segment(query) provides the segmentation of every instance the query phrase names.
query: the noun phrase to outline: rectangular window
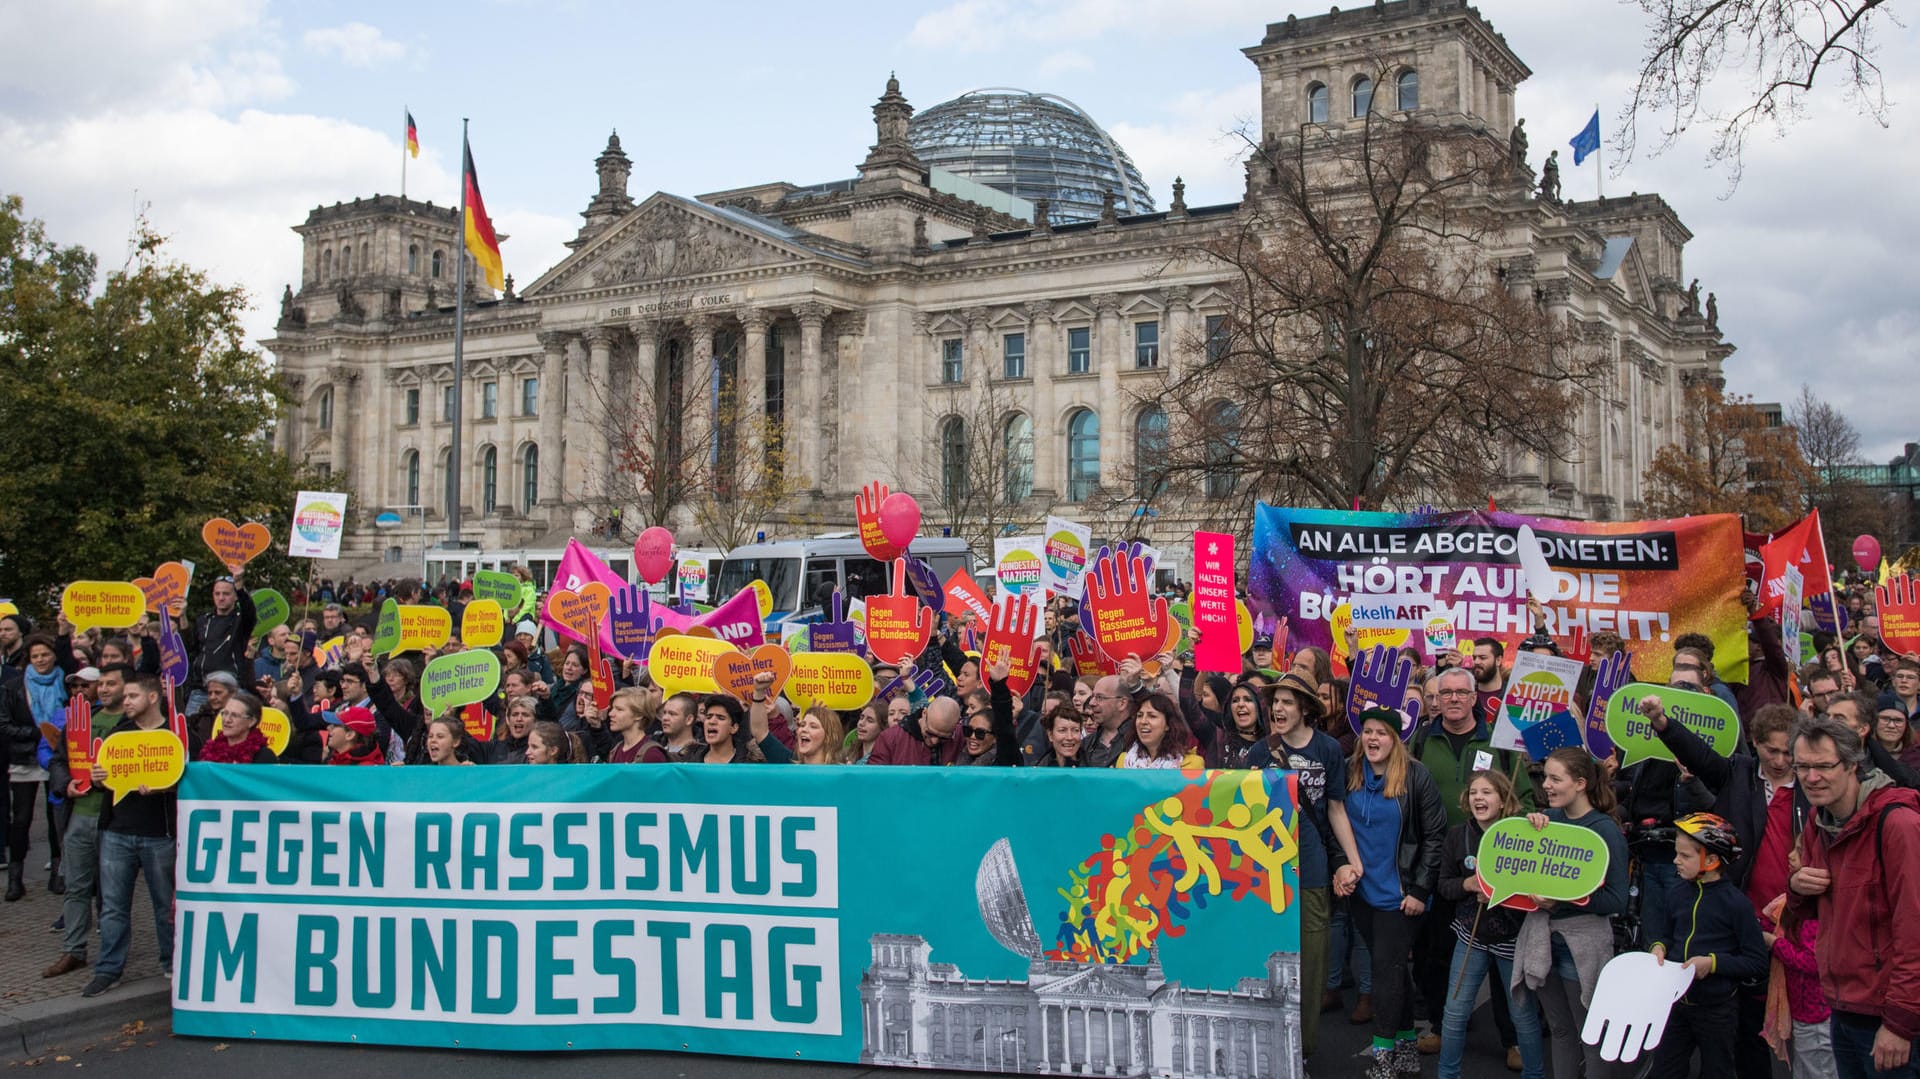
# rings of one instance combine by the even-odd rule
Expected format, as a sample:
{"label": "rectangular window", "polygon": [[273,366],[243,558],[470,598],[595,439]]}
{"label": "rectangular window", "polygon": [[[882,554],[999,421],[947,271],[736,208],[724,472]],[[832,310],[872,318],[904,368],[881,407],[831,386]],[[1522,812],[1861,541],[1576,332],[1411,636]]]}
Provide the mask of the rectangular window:
{"label": "rectangular window", "polygon": [[1067,329],[1067,338],[1068,374],[1090,373],[1091,368],[1090,327],[1076,327]]}
{"label": "rectangular window", "polygon": [[538,376],[522,378],[521,383],[521,415],[526,416],[535,416],[538,411]]}
{"label": "rectangular window", "polygon": [[942,353],[941,381],[945,383],[958,383],[963,381],[963,341],[959,338],[942,339],[941,345]]}
{"label": "rectangular window", "polygon": [[482,385],[481,419],[493,419],[497,417],[498,397],[498,382],[489,382]]}
{"label": "rectangular window", "polygon": [[1136,369],[1147,369],[1157,367],[1159,363],[1159,325],[1157,321],[1143,321],[1135,324]]}
{"label": "rectangular window", "polygon": [[1209,362],[1217,362],[1225,358],[1229,349],[1229,335],[1226,315],[1206,315],[1205,320],[1205,359]]}
{"label": "rectangular window", "polygon": [[1003,343],[1004,377],[1008,379],[1022,379],[1026,377],[1025,337],[1023,333],[1004,334]]}
{"label": "rectangular window", "polygon": [[420,417],[420,390],[416,387],[406,389],[405,395],[404,420],[405,425],[412,426],[418,424]]}
{"label": "rectangular window", "polygon": [[455,388],[451,385],[443,387],[442,416],[443,422],[452,422],[455,403]]}

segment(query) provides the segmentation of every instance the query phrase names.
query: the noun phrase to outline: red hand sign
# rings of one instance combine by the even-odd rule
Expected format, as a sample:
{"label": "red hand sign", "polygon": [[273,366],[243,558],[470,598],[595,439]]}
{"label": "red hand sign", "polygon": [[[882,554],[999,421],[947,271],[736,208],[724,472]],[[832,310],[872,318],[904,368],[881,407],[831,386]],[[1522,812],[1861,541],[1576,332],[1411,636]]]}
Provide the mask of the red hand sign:
{"label": "red hand sign", "polygon": [[[96,744],[93,737],[91,707],[84,696],[76,696],[70,702],[67,716],[64,747],[71,777],[78,793],[85,794],[91,789],[91,770],[95,757]],[[66,792],[59,793],[64,797]]]}
{"label": "red hand sign", "polygon": [[1920,578],[1913,575],[1898,575],[1876,588],[1877,611],[1880,622],[1881,641],[1892,651],[1904,655],[1920,654]]}
{"label": "red hand sign", "polygon": [[1083,631],[1076,631],[1069,641],[1069,648],[1074,657],[1077,673],[1083,676],[1092,674],[1105,675],[1117,673],[1118,665],[1102,652],[1097,642]]}
{"label": "red hand sign", "polygon": [[982,658],[982,669],[992,669],[1005,657],[1010,657],[1010,667],[1006,682],[1010,692],[1016,697],[1023,696],[1033,684],[1037,671],[1035,656],[1035,633],[1040,608],[1025,594],[1009,595],[994,607]]}
{"label": "red hand sign", "polygon": [[869,596],[866,601],[867,647],[871,654],[884,662],[899,664],[910,661],[924,650],[933,630],[934,616],[918,599],[907,593],[905,560],[897,557],[894,561],[893,582],[890,594]]}
{"label": "red hand sign", "polygon": [[1164,598],[1154,597],[1149,590],[1147,561],[1122,551],[1112,551],[1088,569],[1085,603],[1090,607],[1093,623],[1093,635],[1104,652],[1110,657],[1145,659],[1155,655],[1167,637],[1168,609]]}
{"label": "red hand sign", "polygon": [[904,553],[905,548],[894,544],[887,538],[880,524],[880,512],[891,491],[885,484],[875,482],[870,484],[856,496],[856,518],[861,542],[869,554],[877,560],[884,562],[894,560]]}

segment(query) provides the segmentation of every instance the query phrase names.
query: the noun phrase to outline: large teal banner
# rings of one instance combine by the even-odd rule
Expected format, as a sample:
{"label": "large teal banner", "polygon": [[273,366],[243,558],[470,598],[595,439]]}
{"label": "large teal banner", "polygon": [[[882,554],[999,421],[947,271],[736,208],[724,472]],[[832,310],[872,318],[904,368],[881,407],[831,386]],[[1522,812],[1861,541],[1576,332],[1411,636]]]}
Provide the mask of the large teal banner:
{"label": "large teal banner", "polygon": [[1281,1077],[1300,1076],[1295,779],[1291,772],[642,766],[337,769],[192,764],[181,786],[174,1028],[179,1034],[522,1050],[632,1048],[995,1071]]}

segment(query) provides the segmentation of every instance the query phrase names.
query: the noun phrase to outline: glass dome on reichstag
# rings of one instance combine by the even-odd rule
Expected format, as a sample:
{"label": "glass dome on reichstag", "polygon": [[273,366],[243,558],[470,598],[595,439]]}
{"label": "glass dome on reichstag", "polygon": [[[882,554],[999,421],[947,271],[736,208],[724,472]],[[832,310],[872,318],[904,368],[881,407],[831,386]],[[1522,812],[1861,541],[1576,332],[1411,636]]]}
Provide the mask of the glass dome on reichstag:
{"label": "glass dome on reichstag", "polygon": [[1050,199],[1050,220],[1057,224],[1098,219],[1105,191],[1114,192],[1116,211],[1122,215],[1154,212],[1154,205],[1147,186],[1128,155],[1099,124],[1073,103],[1057,95],[1007,88],[976,89],[920,112],[911,119],[909,137],[917,156],[924,165],[952,172],[1025,200]]}

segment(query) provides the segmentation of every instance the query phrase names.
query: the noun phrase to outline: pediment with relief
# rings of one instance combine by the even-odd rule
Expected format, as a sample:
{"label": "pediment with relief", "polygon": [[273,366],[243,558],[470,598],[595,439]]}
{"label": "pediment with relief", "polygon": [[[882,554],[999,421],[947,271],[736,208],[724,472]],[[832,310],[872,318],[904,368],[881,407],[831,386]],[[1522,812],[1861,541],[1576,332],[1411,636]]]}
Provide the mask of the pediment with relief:
{"label": "pediment with relief", "polygon": [[658,195],[553,270],[526,292],[552,293],[672,280],[763,266],[802,262],[808,256],[775,240],[680,206],[677,200]]}

